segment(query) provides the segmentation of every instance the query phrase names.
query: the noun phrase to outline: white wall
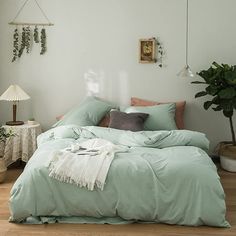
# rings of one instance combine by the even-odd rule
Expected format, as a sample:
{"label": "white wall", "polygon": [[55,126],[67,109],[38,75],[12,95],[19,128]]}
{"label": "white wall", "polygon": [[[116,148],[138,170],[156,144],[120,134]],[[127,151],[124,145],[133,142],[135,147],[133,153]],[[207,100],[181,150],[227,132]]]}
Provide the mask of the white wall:
{"label": "white wall", "polygon": [[[221,113],[206,111],[202,108],[203,99],[194,100],[194,94],[201,90],[199,86],[190,84],[190,80],[177,78],[176,73],[184,66],[185,44],[185,0],[52,0],[38,0],[55,26],[47,29],[48,51],[44,56],[39,56],[39,46],[33,46],[32,52],[28,55],[23,55],[19,62],[11,63],[12,51],[12,38],[14,27],[8,25],[23,2],[23,0],[0,0],[0,93],[4,92],[9,85],[14,83],[18,84],[31,96],[31,100],[20,103],[18,119],[26,119],[33,116],[47,129],[55,122],[55,116],[62,114],[74,105],[79,103],[87,93],[86,81],[96,81],[99,85],[99,96],[124,104],[128,103],[130,96],[134,96],[161,101],[187,100],[187,105],[185,118],[186,128],[205,132],[211,141],[213,148],[218,141],[230,139],[228,122]],[[190,28],[189,62],[195,72],[208,67],[213,60],[226,63],[236,64],[236,31],[235,27],[236,17],[236,0],[189,0]],[[148,37],[160,37],[166,51],[165,68],[161,69],[155,64],[147,65],[138,63],[138,39]],[[18,20],[42,21],[42,18],[32,0]],[[2,123],[11,118],[11,107],[8,102],[0,101],[0,119]]]}

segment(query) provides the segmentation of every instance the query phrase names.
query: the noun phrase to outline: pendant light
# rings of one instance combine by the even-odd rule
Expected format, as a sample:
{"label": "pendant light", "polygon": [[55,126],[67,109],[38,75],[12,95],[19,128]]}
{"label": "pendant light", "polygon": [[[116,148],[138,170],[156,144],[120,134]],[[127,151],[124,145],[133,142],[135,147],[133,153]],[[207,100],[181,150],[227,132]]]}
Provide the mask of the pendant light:
{"label": "pendant light", "polygon": [[189,39],[189,3],[188,5],[189,0],[186,0],[186,56],[185,54],[186,58],[184,59],[186,59],[185,63],[186,63],[184,67],[177,75],[178,76],[183,78],[190,77],[194,77],[194,74],[191,69],[188,63],[188,55]]}

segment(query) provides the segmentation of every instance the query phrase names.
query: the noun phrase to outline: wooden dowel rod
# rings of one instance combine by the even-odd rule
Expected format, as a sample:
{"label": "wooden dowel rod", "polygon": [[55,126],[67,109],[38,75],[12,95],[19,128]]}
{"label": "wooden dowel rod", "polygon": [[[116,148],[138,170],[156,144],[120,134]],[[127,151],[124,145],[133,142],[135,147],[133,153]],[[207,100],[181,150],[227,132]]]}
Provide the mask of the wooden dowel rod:
{"label": "wooden dowel rod", "polygon": [[29,25],[37,26],[35,25],[40,26],[52,26],[55,24],[51,23],[31,23],[17,22],[9,22],[9,25],[28,25],[31,26]]}

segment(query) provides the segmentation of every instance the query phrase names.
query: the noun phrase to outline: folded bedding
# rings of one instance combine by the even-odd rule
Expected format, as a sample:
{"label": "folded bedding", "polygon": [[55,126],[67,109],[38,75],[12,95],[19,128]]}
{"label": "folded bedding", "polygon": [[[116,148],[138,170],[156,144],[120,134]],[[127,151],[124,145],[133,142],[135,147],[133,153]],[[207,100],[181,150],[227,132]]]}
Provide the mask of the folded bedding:
{"label": "folded bedding", "polygon": [[[136,222],[151,222],[194,226],[205,225],[223,227],[230,227],[225,218],[226,209],[223,189],[215,166],[205,152],[208,148],[209,142],[203,133],[184,130],[160,131],[143,131],[135,132],[91,126],[81,127],[74,125],[67,125],[54,128],[38,136],[38,148],[15,183],[11,191],[10,202],[11,222],[31,224],[54,223],[99,223],[122,224]],[[49,176],[49,170],[47,166],[51,153],[68,147],[74,144],[97,138],[106,140],[116,145],[121,145],[128,148],[128,152],[119,152],[115,154],[109,169],[103,191],[96,187],[91,191],[84,187],[62,182]]]}

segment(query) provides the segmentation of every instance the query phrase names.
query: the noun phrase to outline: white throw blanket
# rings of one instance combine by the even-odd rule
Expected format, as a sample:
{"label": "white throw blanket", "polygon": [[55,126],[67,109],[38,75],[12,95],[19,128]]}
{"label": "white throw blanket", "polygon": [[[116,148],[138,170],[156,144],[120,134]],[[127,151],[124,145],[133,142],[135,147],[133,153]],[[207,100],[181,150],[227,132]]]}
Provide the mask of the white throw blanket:
{"label": "white throw blanket", "polygon": [[52,153],[47,166],[49,169],[49,176],[63,182],[75,184],[81,187],[87,187],[90,191],[94,190],[95,185],[100,189],[103,190],[105,183],[106,178],[112,161],[116,152],[125,152],[128,150],[127,147],[115,145],[109,141],[102,139],[96,138],[85,141],[81,143],[75,143],[66,148],[62,150],[56,151]]}

